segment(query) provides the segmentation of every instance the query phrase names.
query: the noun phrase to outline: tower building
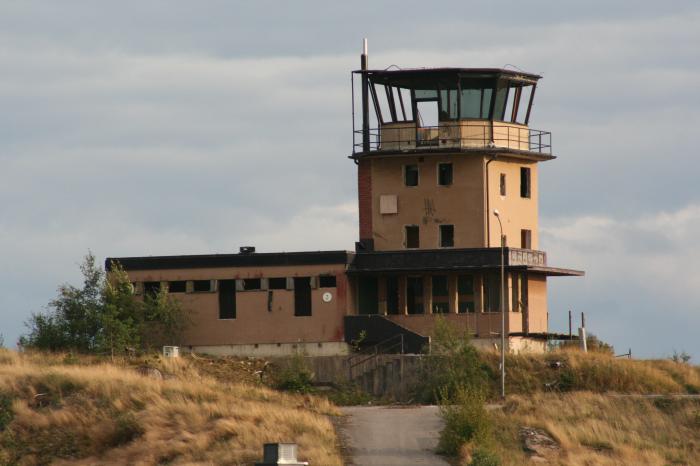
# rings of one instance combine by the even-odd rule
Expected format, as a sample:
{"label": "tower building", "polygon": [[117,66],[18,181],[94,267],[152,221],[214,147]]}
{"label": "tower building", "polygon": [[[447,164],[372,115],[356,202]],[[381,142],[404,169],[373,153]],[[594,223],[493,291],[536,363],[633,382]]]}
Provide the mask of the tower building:
{"label": "tower building", "polygon": [[577,276],[584,272],[550,266],[538,243],[538,163],[553,160],[550,132],[529,128],[535,94],[541,76],[519,71],[485,68],[369,69],[366,49],[361,58],[361,69],[352,72],[353,116],[353,145],[350,159],[357,165],[359,232],[354,251],[323,251],[287,253],[256,253],[254,248],[242,248],[239,254],[107,258],[106,269],[118,262],[128,273],[137,293],[146,298],[164,286],[193,314],[182,341],[183,348],[207,353],[272,356],[303,348],[309,355],[345,355],[361,334],[367,346],[402,334],[406,351],[418,351],[430,341],[438,316],[473,335],[475,345],[489,347],[500,341],[501,323],[504,317],[509,351],[543,351],[548,337],[547,278],[554,276]]}

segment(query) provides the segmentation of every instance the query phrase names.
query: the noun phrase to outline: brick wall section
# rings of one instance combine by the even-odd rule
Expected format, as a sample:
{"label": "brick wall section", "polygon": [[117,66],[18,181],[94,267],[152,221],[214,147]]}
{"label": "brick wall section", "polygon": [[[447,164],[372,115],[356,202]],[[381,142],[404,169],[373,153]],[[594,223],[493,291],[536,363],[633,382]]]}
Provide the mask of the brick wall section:
{"label": "brick wall section", "polygon": [[372,239],[372,198],[371,175],[371,161],[367,160],[360,160],[358,167],[358,194],[359,216],[359,239]]}

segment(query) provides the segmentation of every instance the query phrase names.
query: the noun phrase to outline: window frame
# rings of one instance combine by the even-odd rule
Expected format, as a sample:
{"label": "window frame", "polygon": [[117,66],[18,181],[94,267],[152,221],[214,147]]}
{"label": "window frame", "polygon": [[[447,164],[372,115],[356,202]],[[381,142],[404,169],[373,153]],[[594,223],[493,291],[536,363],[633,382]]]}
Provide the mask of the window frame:
{"label": "window frame", "polygon": [[[416,163],[412,164],[405,164],[401,167],[403,167],[403,183],[405,187],[414,188],[414,187],[418,187],[420,184],[420,172],[419,165]],[[416,184],[414,185],[409,185],[407,179],[408,167],[415,167],[416,177]]]}
{"label": "window frame", "polygon": [[499,184],[499,188],[500,196],[505,197],[507,194],[507,177],[506,173],[500,173]]}
{"label": "window frame", "polygon": [[530,167],[520,167],[520,197],[526,199],[530,199],[532,196],[531,170]]}
{"label": "window frame", "polygon": [[[452,186],[454,181],[454,167],[453,162],[438,162],[436,171],[437,181],[437,186],[447,187]],[[449,175],[449,183],[445,184],[441,183],[441,166],[450,166]]]}
{"label": "window frame", "polygon": [[[415,224],[408,224],[404,226],[404,245],[405,249],[420,249],[420,226]],[[408,246],[409,233],[408,232],[409,228],[415,228],[416,230],[417,246]]]}
{"label": "window frame", "polygon": [[[454,248],[455,240],[454,236],[455,232],[454,224],[439,224],[438,227],[439,239],[439,243],[438,243],[440,248]],[[444,245],[443,236],[443,229],[449,228],[447,227],[451,227],[452,232],[451,233],[451,245]]]}

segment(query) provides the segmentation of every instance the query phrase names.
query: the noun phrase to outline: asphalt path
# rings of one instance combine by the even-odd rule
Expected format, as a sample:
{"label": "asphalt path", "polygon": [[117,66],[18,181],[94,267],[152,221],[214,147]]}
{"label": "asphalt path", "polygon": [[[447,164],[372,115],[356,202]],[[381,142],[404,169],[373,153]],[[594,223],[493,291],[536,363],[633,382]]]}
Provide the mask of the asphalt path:
{"label": "asphalt path", "polygon": [[345,466],[450,466],[443,458],[434,453],[443,424],[437,406],[386,406],[366,407],[341,407],[345,416],[339,427],[339,432],[349,457]]}

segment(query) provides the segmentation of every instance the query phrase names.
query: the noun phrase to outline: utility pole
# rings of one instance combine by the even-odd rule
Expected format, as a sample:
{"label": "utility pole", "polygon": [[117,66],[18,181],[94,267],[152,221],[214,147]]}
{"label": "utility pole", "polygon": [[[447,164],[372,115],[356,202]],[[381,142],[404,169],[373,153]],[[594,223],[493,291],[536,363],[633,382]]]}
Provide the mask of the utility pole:
{"label": "utility pole", "polygon": [[501,398],[505,401],[505,302],[506,298],[505,293],[505,238],[503,234],[501,218],[498,210],[494,208],[494,214],[498,220],[499,224],[501,244],[501,291],[500,307],[501,315]]}

